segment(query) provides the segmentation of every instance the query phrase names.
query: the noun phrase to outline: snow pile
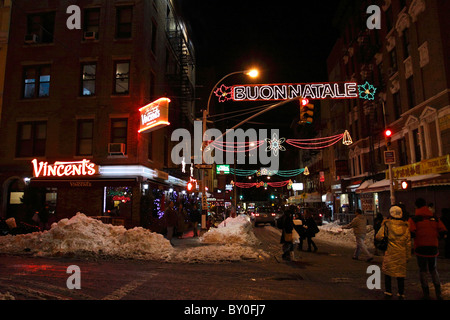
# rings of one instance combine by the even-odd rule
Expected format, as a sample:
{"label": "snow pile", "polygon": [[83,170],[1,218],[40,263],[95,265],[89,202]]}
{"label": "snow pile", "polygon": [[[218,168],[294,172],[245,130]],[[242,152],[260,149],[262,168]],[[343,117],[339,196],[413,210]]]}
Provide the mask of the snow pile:
{"label": "snow pile", "polygon": [[0,293],[0,300],[15,300],[15,297],[8,292],[7,292],[4,294]]}
{"label": "snow pile", "polygon": [[[352,229],[343,229],[337,221],[330,223],[319,226],[320,232],[315,236],[319,239],[344,246],[353,247],[355,246],[355,237]],[[372,249],[374,248],[373,239],[374,241],[374,231],[372,226],[368,224],[367,231],[365,242],[367,248]]]}
{"label": "snow pile", "polygon": [[81,213],[77,213],[72,219],[63,219],[52,225],[51,229],[47,231],[15,236],[11,235],[0,237],[0,253],[6,253],[19,254],[25,252],[30,252],[39,256],[85,255],[108,256],[122,258],[152,260],[167,262],[208,262],[235,261],[261,258],[263,253],[250,246],[258,241],[251,230],[251,225],[241,218],[226,219],[227,227],[224,225],[205,234],[199,246],[191,248],[173,247],[163,235],[138,227],[131,229],[127,229],[122,226],[114,226],[89,217]]}
{"label": "snow pile", "polygon": [[236,244],[243,245],[247,245],[251,246],[259,243],[259,241],[254,234],[252,225],[248,216],[240,215],[235,218],[230,217],[225,220],[219,224],[217,228],[211,229],[200,238],[203,243],[216,243],[233,245]]}
{"label": "snow pile", "polygon": [[153,233],[140,227],[128,230],[121,226],[116,226],[105,224],[98,220],[90,218],[83,214],[78,213],[70,219],[63,219],[52,225],[51,229],[47,231],[15,236],[10,235],[0,238],[1,251],[8,253],[20,253],[26,250],[41,256],[55,256],[59,255],[87,253],[94,254],[102,254],[126,258],[139,258],[160,260],[167,261],[173,253],[173,249],[169,242],[161,234]]}

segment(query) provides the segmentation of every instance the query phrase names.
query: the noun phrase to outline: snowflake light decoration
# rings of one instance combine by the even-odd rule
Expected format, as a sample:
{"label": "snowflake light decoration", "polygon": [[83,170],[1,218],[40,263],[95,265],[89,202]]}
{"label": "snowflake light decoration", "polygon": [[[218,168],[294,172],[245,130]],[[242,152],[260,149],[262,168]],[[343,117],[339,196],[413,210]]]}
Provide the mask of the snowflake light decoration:
{"label": "snowflake light decoration", "polygon": [[222,85],[215,90],[214,93],[218,98],[219,102],[224,102],[232,99],[232,87],[225,86],[223,83]]}
{"label": "snowflake light decoration", "polygon": [[366,83],[362,85],[358,85],[359,95],[360,98],[363,99],[370,100],[374,100],[376,89],[373,85],[369,84],[366,80]]}
{"label": "snowflake light decoration", "polygon": [[266,150],[267,151],[271,150],[273,154],[273,155],[278,156],[278,151],[284,151],[286,150],[284,146],[282,146],[282,144],[285,140],[285,138],[282,138],[278,139],[278,136],[275,132],[272,136],[272,139],[266,139],[269,145]]}

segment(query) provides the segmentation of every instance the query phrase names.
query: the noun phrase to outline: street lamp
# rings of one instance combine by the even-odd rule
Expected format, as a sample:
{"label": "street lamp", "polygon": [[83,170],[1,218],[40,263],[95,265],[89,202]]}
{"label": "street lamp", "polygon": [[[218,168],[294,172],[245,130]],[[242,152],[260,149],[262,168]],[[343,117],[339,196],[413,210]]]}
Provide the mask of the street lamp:
{"label": "street lamp", "polygon": [[[216,88],[222,81],[231,76],[237,74],[244,74],[250,77],[255,78],[259,75],[259,71],[256,69],[249,69],[247,70],[237,71],[229,73],[220,79],[213,87],[209,95],[207,106],[206,110],[203,110],[202,125],[202,136],[206,131],[206,127],[207,117],[209,116],[210,104],[211,98]],[[202,195],[206,194],[205,193],[205,181],[204,169],[201,170],[201,187]],[[234,187],[234,197],[233,195],[235,211],[237,207],[236,191],[236,187]],[[204,219],[202,219],[202,228],[206,228],[203,222]],[[202,153],[202,163],[204,163],[203,152]],[[203,213],[206,217],[206,213],[204,211]],[[206,218],[204,222],[206,223]],[[203,212],[203,207],[202,210]]]}

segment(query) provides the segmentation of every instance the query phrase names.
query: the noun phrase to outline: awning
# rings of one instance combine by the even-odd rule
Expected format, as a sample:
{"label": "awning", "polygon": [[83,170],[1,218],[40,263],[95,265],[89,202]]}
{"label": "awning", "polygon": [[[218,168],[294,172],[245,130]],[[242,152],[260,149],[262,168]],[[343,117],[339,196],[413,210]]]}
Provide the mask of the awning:
{"label": "awning", "polygon": [[353,181],[351,184],[346,187],[346,189],[351,191],[352,192],[356,191],[354,189],[358,188],[361,185],[362,181],[363,180],[356,180],[358,181]]}
{"label": "awning", "polygon": [[371,179],[369,180],[367,180],[362,183],[358,188],[356,188],[355,192],[357,193],[361,193],[367,188],[373,184],[375,182]]}
{"label": "awning", "polygon": [[[446,179],[439,179],[442,174],[429,174],[425,175],[421,175],[413,176],[398,180],[408,180],[412,182],[412,188],[422,187],[426,186],[433,185],[432,183],[435,183],[435,185],[450,185],[450,176]],[[376,192],[387,191],[389,190],[390,180],[384,179],[371,184],[363,190],[362,189],[357,193],[372,192]]]}

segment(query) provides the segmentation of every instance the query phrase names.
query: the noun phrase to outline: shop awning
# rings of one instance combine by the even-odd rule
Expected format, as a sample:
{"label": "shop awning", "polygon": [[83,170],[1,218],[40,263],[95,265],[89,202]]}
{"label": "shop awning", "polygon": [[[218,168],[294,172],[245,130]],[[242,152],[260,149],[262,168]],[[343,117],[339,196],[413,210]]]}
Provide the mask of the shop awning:
{"label": "shop awning", "polygon": [[357,187],[355,191],[356,193],[360,193],[365,192],[363,191],[374,183],[375,182],[371,179],[369,180],[367,180],[363,182],[362,183],[358,188]]}
{"label": "shop awning", "polygon": [[[416,188],[421,187],[433,185],[450,185],[450,176],[445,179],[441,179],[442,174],[429,174],[425,175],[421,175],[413,176],[406,178],[400,180],[408,180],[412,182],[412,188]],[[363,190],[361,189],[358,193],[371,192],[376,192],[387,191],[389,190],[390,180],[383,179],[372,184]]]}

